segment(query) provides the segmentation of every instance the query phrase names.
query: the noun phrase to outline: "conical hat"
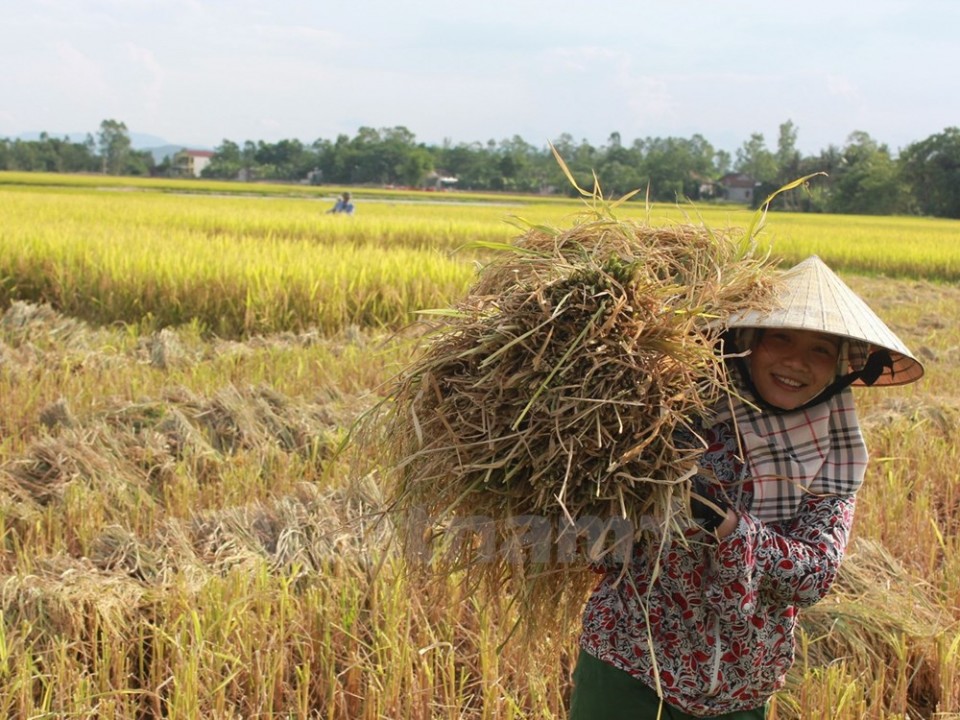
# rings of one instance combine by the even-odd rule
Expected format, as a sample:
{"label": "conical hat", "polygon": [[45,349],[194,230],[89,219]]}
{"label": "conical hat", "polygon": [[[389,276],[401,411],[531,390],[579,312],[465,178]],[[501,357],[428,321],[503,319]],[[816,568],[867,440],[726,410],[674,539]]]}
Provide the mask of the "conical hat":
{"label": "conical hat", "polygon": [[[922,365],[902,342],[870,308],[817,256],[812,256],[782,274],[776,309],[767,312],[749,311],[734,316],[728,323],[729,328],[785,328],[823,332],[866,343],[874,349],[886,349],[890,353],[893,367],[887,367],[873,385],[900,385],[918,380],[924,373]],[[858,380],[853,384],[864,384]]]}

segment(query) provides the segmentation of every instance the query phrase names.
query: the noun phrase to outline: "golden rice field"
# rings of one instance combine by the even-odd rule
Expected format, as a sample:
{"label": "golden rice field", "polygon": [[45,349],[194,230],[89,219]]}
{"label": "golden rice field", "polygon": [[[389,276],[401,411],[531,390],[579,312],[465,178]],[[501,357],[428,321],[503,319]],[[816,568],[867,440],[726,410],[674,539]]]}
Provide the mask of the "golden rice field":
{"label": "golden rice field", "polygon": [[[476,264],[519,233],[511,218],[537,224],[568,225],[583,205],[570,201],[454,196],[426,204],[427,195],[356,192],[356,217],[324,215],[338,188],[282,188],[254,193],[233,184],[112,181],[0,174],[0,586],[0,716],[14,718],[563,718],[576,646],[577,617],[545,616],[532,639],[510,635],[518,610],[505,595],[468,594],[455,579],[410,574],[390,542],[390,524],[376,522],[383,498],[380,471],[361,455],[339,452],[354,421],[382,397],[392,375],[410,359],[416,333],[404,330],[420,310],[448,306],[469,286]],[[774,214],[760,238],[788,263],[816,252],[876,309],[926,364],[927,376],[914,387],[858,390],[857,401],[873,459],[859,505],[853,547],[830,598],[805,612],[797,664],[770,709],[774,718],[960,718],[960,457],[960,223],[955,221]],[[717,226],[746,226],[753,215],[738,207],[652,207],[633,202],[620,213],[670,223],[687,216]]]}

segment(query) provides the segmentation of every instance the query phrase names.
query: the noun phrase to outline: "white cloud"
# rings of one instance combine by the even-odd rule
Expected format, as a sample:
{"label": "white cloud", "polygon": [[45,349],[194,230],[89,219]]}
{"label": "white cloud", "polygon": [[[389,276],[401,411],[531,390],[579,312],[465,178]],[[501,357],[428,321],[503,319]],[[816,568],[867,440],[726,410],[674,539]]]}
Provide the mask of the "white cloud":
{"label": "white cloud", "polygon": [[852,100],[857,100],[859,95],[855,85],[847,76],[831,74],[826,76],[826,87],[829,95],[835,97],[840,97]]}
{"label": "white cloud", "polygon": [[109,84],[101,64],[82,51],[70,42],[61,41],[56,43],[56,53],[59,61],[54,69],[54,75],[51,80],[58,90],[68,96],[75,96],[80,95],[93,99],[105,97],[109,94]]}
{"label": "white cloud", "polygon": [[680,107],[671,89],[672,85],[668,79],[662,77],[648,76],[625,77],[620,80],[624,91],[627,95],[626,103],[633,115],[631,125],[647,120],[652,121],[662,121],[677,117]]}
{"label": "white cloud", "polygon": [[342,34],[328,29],[302,25],[261,24],[254,27],[254,32],[261,37],[271,42],[283,43],[290,41],[306,41],[324,49],[335,50],[342,50],[352,45]]}
{"label": "white cloud", "polygon": [[284,124],[274,118],[260,118],[258,125],[272,136],[278,132],[283,130]]}
{"label": "white cloud", "polygon": [[127,55],[136,67],[144,71],[148,79],[142,86],[147,111],[154,112],[160,108],[162,103],[165,75],[164,69],[156,59],[152,51],[146,48],[127,41],[126,46]]}
{"label": "white cloud", "polygon": [[624,59],[622,54],[608,48],[596,46],[582,46],[580,47],[562,47],[549,49],[544,55],[543,65],[547,69],[570,71],[579,73],[602,72],[611,65],[620,65]]}

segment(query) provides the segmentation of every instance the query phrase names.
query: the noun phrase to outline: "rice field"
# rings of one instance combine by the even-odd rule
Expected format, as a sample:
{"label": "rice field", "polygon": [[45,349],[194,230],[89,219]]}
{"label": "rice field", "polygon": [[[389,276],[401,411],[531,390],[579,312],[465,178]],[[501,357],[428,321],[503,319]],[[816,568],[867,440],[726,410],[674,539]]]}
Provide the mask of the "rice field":
{"label": "rice field", "polygon": [[[357,195],[356,217],[324,216],[337,190],[314,188],[239,195],[234,185],[81,182],[6,174],[0,180],[0,581],[4,616],[0,631],[0,716],[15,718],[564,718],[579,618],[547,615],[533,638],[510,635],[519,612],[509,596],[469,592],[454,578],[410,574],[379,514],[385,497],[381,474],[364,456],[342,451],[353,423],[377,402],[414,351],[417,311],[453,304],[497,245],[518,235],[517,217],[530,224],[570,224],[582,203],[472,197],[434,202],[423,194]],[[816,252],[877,310],[925,363],[928,375],[917,386],[857,391],[872,461],[860,500],[852,549],[831,597],[805,612],[797,664],[770,709],[775,718],[960,718],[960,487],[956,438],[960,416],[960,222],[921,219],[783,215],[770,215],[761,238],[786,264]],[[752,215],[739,207],[646,207],[633,203],[618,212],[664,223],[700,216],[707,224],[745,226]]]}

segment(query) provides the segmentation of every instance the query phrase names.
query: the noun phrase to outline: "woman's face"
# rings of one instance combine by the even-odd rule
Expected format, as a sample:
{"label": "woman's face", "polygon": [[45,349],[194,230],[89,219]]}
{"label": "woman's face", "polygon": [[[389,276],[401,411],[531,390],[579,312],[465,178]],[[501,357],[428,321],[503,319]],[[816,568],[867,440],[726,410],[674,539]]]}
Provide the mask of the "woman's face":
{"label": "woman's face", "polygon": [[749,358],[750,374],[755,387],[765,401],[776,407],[787,410],[795,409],[810,401],[830,384],[835,378],[841,341],[834,336],[811,331],[788,329],[765,329],[754,343]]}

